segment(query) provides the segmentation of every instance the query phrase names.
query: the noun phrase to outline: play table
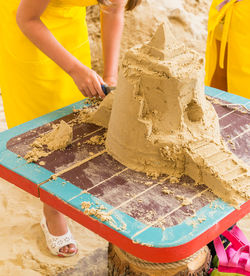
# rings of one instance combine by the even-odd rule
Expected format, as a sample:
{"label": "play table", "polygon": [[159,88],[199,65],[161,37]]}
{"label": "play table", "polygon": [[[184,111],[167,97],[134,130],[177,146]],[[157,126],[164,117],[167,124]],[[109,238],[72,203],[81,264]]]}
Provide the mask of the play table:
{"label": "play table", "polygon": [[[216,197],[205,185],[194,185],[194,180],[185,175],[178,179],[163,177],[156,179],[151,178],[142,173],[133,171],[113,159],[106,151],[104,145],[87,143],[92,136],[103,135],[106,130],[96,125],[83,123],[73,126],[73,143],[64,150],[55,151],[42,158],[36,163],[27,163],[23,157],[31,149],[30,144],[40,135],[52,129],[52,125],[63,120],[67,122],[73,119],[77,114],[72,110],[81,108],[86,104],[84,100],[43,116],[16,127],[0,133],[0,176],[10,182],[33,195],[104,238],[111,243],[137,257],[150,262],[174,262],[190,256],[248,213],[250,209],[250,199],[237,210]],[[206,93],[209,97],[220,99],[224,104],[212,101],[219,116],[221,133],[231,150],[241,159],[250,165],[250,115],[246,109],[250,107],[250,101],[241,97],[215,89],[206,87]],[[243,111],[238,110],[238,105],[244,105]],[[185,203],[184,199],[188,199],[189,203]]]}

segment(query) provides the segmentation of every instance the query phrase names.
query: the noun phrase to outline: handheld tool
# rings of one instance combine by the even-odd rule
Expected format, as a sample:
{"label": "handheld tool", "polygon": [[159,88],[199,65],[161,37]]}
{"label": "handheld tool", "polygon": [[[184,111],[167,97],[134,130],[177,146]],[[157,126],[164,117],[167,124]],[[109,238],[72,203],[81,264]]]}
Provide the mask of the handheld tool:
{"label": "handheld tool", "polygon": [[103,91],[105,95],[108,95],[111,91],[116,89],[116,87],[115,86],[101,85]]}

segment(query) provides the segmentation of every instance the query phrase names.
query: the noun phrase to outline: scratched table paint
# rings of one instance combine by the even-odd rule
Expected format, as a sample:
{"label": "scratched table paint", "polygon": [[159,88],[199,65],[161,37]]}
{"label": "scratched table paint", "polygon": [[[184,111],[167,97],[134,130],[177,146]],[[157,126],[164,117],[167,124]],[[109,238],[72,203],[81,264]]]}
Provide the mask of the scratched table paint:
{"label": "scratched table paint", "polygon": [[[56,151],[38,161],[45,161],[42,166],[37,163],[27,163],[23,158],[35,138],[51,129],[53,124],[63,120],[67,122],[73,119],[77,115],[71,110],[82,107],[86,104],[82,101],[23,124],[0,134],[0,176],[40,199],[116,245],[137,257],[153,262],[173,262],[187,257],[209,242],[250,211],[250,201],[244,203],[238,211],[214,196],[205,185],[195,185],[192,179],[184,175],[177,181],[171,181],[166,176],[159,179],[151,179],[144,174],[130,170],[108,155],[103,145],[92,145],[84,142],[97,135],[102,135],[106,130],[95,125],[82,123],[74,126],[73,131],[73,143],[63,151]],[[248,111],[244,113],[230,106],[224,106],[213,101],[214,106],[220,118],[221,133],[231,150],[240,158],[250,165],[250,116]],[[238,103],[250,109],[250,101],[241,97],[211,88],[206,87],[206,95],[231,103]],[[88,215],[82,206],[83,202],[91,204],[90,209],[102,211],[103,216]],[[183,197],[192,200],[191,204],[183,205]],[[58,175],[55,180],[50,179],[53,174]]]}

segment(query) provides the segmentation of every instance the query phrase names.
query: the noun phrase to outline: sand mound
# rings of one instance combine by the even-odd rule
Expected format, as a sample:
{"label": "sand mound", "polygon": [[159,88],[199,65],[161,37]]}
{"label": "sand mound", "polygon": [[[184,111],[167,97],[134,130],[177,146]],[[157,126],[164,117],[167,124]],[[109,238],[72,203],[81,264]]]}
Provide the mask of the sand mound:
{"label": "sand mound", "polygon": [[[143,0],[141,5],[131,12],[126,13],[125,18],[125,23],[123,37],[121,45],[121,60],[126,50],[138,44],[143,44],[150,39],[155,32],[158,25],[167,19],[170,21],[172,30],[175,36],[180,43],[184,42],[186,46],[199,52],[204,56],[206,45],[206,30],[209,7],[213,0],[202,0],[198,1],[194,0],[178,0],[173,1],[163,0]],[[102,56],[99,19],[99,7],[93,6],[88,9],[87,13],[90,41],[92,53],[92,63],[93,69],[100,73],[102,72]]]}
{"label": "sand mound", "polygon": [[160,175],[165,174],[179,177],[185,173],[197,182],[207,185],[214,193],[225,201],[232,204],[237,208],[250,197],[250,182],[249,167],[231,153],[224,144],[220,134],[219,119],[211,103],[205,99],[203,78],[204,80],[203,58],[195,51],[177,41],[169,29],[169,23],[160,25],[150,42],[134,47],[127,51],[123,60],[119,76],[118,84],[113,103],[107,135],[106,147],[108,152],[116,159],[131,169],[144,172],[150,175]]}

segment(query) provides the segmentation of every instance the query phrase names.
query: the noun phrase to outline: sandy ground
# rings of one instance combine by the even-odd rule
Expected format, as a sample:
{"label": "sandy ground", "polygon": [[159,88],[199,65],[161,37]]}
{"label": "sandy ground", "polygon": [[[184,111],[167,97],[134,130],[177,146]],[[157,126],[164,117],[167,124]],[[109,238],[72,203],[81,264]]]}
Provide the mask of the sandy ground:
{"label": "sandy ground", "polygon": [[[79,245],[79,254],[70,258],[60,258],[52,256],[47,250],[45,240],[39,224],[42,213],[42,203],[36,198],[23,191],[12,184],[0,178],[0,237],[0,241],[2,248],[0,252],[0,276],[10,276],[17,275],[21,276],[56,275],[60,272],[74,266],[85,256],[89,256],[97,249],[102,249],[107,247],[107,242],[101,238],[80,225],[69,219],[69,225]],[[7,129],[4,116],[1,95],[0,98],[0,131]]]}
{"label": "sandy ground", "polygon": [[[205,54],[207,30],[206,30],[209,7],[212,1],[213,0],[169,0],[143,0],[141,5],[131,12],[127,12],[125,15],[125,23],[122,42],[121,45],[121,59],[122,59],[124,52],[129,48],[135,45],[144,43],[151,38],[159,24],[167,20],[171,23],[172,31],[180,42],[184,42],[188,46],[204,55]],[[92,65],[95,70],[100,74],[102,71],[102,56],[100,30],[99,17],[99,8],[96,6],[92,6],[87,11],[87,18],[89,31],[89,35],[91,47]]]}
{"label": "sandy ground", "polygon": [[[95,249],[102,249],[107,246],[107,242],[73,221],[69,220],[69,224],[72,231],[79,244],[79,254],[71,258],[60,258],[51,256],[47,249],[43,235],[39,225],[41,215],[42,205],[40,201],[0,178],[0,242],[1,246],[0,257],[0,276],[10,276],[18,274],[19,276],[42,275],[56,275],[62,271],[77,264],[78,261],[85,256],[90,256]],[[122,44],[121,57],[127,48],[149,39],[159,23],[168,18],[172,25],[173,30],[179,40],[184,42],[188,45],[202,54],[205,52],[206,30],[206,26],[208,10],[211,0],[181,0],[175,1],[157,0],[144,0],[143,5],[133,12],[129,12],[126,16],[125,27]],[[93,7],[88,10],[88,16],[93,68],[98,72],[102,72],[101,51],[99,29],[99,13],[97,7]],[[0,99],[0,131],[7,129],[4,117],[1,96]],[[250,238],[250,219],[249,217],[240,223]]]}

